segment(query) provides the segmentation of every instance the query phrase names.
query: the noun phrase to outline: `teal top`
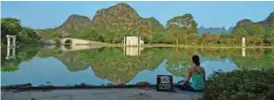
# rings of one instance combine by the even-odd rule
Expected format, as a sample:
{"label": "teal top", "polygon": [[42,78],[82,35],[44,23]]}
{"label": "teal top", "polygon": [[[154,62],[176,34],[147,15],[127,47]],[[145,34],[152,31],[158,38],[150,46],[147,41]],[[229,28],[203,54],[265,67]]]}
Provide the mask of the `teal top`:
{"label": "teal top", "polygon": [[202,73],[196,72],[195,71],[192,75],[192,78],[191,87],[196,90],[203,90],[204,88],[204,84],[203,77]]}

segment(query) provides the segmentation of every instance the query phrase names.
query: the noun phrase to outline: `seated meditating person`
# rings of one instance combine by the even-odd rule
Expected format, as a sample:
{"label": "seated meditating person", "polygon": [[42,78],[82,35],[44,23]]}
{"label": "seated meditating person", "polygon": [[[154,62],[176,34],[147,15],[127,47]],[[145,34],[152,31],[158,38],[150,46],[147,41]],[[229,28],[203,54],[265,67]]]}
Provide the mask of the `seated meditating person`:
{"label": "seated meditating person", "polygon": [[[194,92],[200,92],[204,90],[206,78],[205,80],[205,72],[204,68],[200,66],[200,61],[199,56],[195,55],[192,58],[193,66],[188,69],[188,73],[186,77],[186,80],[184,80],[182,85],[180,87],[182,90]],[[191,84],[190,81],[190,77],[192,80]]]}

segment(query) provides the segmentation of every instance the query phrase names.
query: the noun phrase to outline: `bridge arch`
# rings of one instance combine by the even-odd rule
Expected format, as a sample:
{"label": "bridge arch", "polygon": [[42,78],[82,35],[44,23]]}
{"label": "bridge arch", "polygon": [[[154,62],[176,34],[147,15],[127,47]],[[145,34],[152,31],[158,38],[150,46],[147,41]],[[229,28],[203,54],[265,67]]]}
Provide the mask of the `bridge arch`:
{"label": "bridge arch", "polygon": [[94,48],[100,48],[102,47],[98,45],[103,44],[107,44],[105,43],[99,42],[86,40],[74,38],[62,38],[60,39],[61,49],[63,51],[71,51],[84,50]]}
{"label": "bridge arch", "polygon": [[64,44],[72,44],[72,40],[70,39],[66,39],[65,41],[64,39]]}
{"label": "bridge arch", "polygon": [[60,43],[64,45],[65,44],[77,45],[78,44],[88,44],[92,43],[88,40],[79,39],[75,38],[62,38],[61,40],[60,38]]}

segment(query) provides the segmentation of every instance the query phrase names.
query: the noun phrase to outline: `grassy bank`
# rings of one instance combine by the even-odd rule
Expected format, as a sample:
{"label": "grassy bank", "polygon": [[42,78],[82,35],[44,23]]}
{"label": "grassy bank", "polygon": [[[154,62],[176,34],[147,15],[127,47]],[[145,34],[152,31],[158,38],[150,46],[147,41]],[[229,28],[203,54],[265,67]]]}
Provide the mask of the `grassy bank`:
{"label": "grassy bank", "polygon": [[[239,45],[186,45],[182,44],[178,45],[174,44],[152,44],[138,45],[140,46],[136,45],[126,45],[126,46],[122,44],[105,44],[107,45],[103,45],[101,46],[108,47],[171,47],[186,48],[222,48],[226,49],[227,47],[227,49],[234,48],[239,48],[239,49],[243,48],[243,46]],[[246,48],[274,48],[274,46],[244,46],[245,49]]]}

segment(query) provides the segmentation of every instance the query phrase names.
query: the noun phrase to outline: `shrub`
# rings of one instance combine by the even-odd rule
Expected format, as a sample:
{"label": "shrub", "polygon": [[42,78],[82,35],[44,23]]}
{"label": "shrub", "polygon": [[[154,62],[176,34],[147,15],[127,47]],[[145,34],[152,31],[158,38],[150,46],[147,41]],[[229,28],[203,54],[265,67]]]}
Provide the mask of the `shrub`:
{"label": "shrub", "polygon": [[207,85],[204,92],[204,99],[207,100],[274,100],[274,70],[270,69],[266,70],[237,70],[230,72],[222,72],[220,71],[213,74],[209,79],[207,83]]}

